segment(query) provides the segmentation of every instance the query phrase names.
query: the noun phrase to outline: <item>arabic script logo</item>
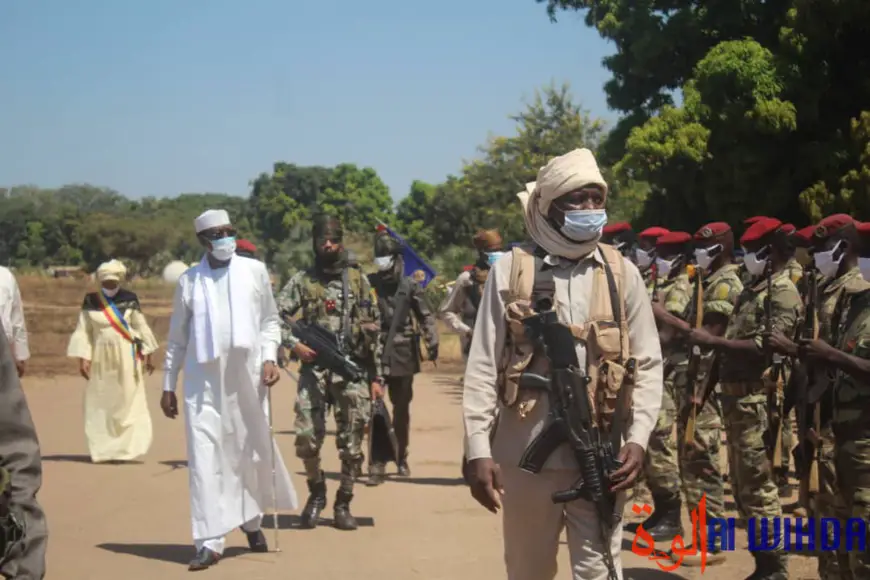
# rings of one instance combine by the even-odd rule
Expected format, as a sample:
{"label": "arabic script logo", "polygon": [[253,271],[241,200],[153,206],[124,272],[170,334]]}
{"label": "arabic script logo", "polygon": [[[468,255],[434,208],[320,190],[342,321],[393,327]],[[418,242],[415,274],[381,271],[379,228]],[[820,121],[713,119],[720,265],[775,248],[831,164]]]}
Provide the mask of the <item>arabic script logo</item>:
{"label": "arabic script logo", "polygon": [[[642,524],[638,527],[632,544],[632,552],[655,562],[660,569],[667,572],[672,572],[681,566],[686,556],[700,556],[700,563],[701,573],[705,571],[708,553],[708,535],[706,511],[706,495],[703,494],[697,509],[691,511],[692,529],[692,538],[691,545],[687,546],[682,536],[678,534],[671,541],[670,549],[666,551],[656,550],[655,541],[649,533],[644,529]],[[648,515],[652,513],[652,508],[648,505],[633,504],[632,511],[639,516],[642,512]],[[666,565],[665,561],[674,562]]]}

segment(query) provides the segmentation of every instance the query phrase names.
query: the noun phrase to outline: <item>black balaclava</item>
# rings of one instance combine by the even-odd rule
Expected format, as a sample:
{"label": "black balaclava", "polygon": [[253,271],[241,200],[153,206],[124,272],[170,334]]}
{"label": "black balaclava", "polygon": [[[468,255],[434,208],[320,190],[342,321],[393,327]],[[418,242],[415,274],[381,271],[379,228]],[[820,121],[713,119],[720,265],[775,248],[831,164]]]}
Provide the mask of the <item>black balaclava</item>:
{"label": "black balaclava", "polygon": [[379,267],[378,272],[379,276],[386,281],[397,281],[401,276],[403,272],[402,249],[401,243],[387,233],[380,233],[375,237],[374,248],[374,255],[376,264],[381,261],[389,259],[393,265],[388,269],[384,270]]}
{"label": "black balaclava", "polygon": [[[316,266],[326,272],[335,272],[341,270],[345,255],[342,244],[343,240],[343,229],[340,220],[336,217],[326,214],[321,214],[314,217],[312,225],[313,244]],[[326,252],[321,248],[327,240],[339,245],[340,249],[330,252]]]}

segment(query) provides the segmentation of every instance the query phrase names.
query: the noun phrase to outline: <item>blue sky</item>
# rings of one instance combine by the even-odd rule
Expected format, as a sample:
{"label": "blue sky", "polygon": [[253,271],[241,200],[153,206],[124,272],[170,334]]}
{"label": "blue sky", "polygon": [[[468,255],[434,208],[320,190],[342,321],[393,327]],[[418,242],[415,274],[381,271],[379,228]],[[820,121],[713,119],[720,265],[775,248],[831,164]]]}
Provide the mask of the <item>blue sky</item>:
{"label": "blue sky", "polygon": [[562,13],[557,24],[549,22],[544,6],[532,0],[444,0],[433,2],[386,0],[2,0],[0,10],[0,186],[30,183],[49,188],[78,181],[111,187],[131,197],[210,191],[246,195],[249,181],[276,161],[328,165],[347,161],[376,168],[396,199],[403,197],[414,178],[436,183],[458,170],[490,133],[507,135],[513,128],[506,116],[519,110],[535,89],[550,82],[569,82],[576,97],[595,115],[613,122],[615,114],[607,110],[602,87],[608,76],[600,60],[613,50],[574,13]]}

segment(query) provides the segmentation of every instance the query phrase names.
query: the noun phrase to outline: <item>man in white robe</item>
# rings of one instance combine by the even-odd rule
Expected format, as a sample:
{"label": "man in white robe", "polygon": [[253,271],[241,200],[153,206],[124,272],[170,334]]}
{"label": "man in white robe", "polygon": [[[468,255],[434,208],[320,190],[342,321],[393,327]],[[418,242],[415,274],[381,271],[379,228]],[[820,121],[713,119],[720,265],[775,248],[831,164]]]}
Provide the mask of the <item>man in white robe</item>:
{"label": "man in white robe", "polygon": [[196,556],[188,569],[203,570],[217,563],[223,552],[225,534],[240,526],[245,532],[252,552],[268,551],[260,525],[264,508],[297,509],[297,494],[270,431],[266,390],[278,381],[277,351],[281,338],[280,320],[264,263],[235,254],[235,233],[225,210],[208,210],[194,221],[197,236],[207,252],[200,263],[182,274],[176,288],[165,362],[165,379],[161,406],[166,417],[173,418],[179,413],[175,390],[180,372],[184,370],[184,399],[190,484],[192,527]]}

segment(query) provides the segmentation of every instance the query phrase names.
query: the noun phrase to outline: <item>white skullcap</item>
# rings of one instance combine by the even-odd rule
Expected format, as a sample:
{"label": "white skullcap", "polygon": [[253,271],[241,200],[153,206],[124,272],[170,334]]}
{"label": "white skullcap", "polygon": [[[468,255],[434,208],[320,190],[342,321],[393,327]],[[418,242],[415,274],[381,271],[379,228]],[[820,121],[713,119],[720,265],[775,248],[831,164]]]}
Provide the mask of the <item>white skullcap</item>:
{"label": "white skullcap", "polygon": [[195,231],[197,234],[205,230],[230,225],[230,219],[227,210],[207,210],[194,220]]}

